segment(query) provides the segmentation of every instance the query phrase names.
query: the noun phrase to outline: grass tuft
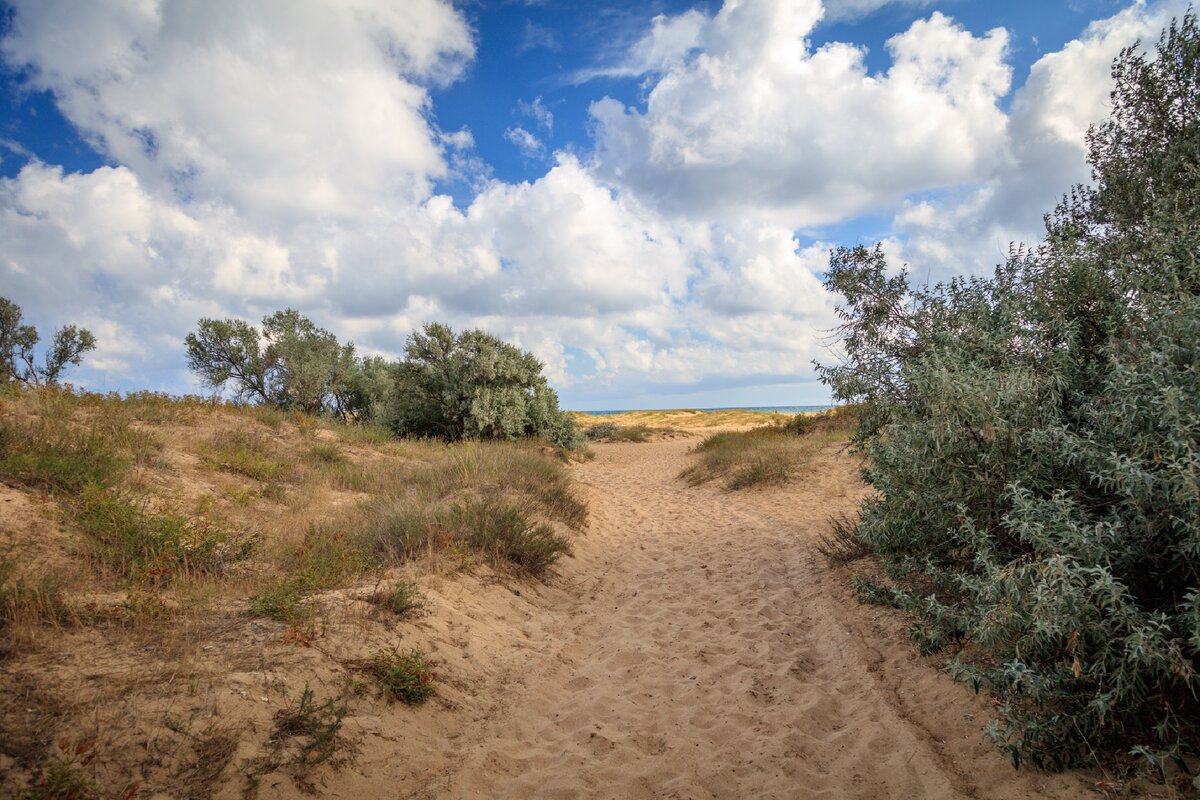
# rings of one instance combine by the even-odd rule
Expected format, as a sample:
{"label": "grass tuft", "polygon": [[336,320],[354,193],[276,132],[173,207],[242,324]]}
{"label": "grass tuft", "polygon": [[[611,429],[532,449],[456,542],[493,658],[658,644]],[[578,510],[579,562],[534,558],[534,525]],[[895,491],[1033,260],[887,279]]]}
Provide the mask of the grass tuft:
{"label": "grass tuft", "polygon": [[817,548],[820,553],[835,564],[844,565],[868,556],[873,552],[872,547],[859,538],[857,522],[844,514],[828,518],[831,528],[830,532],[821,536]]}
{"label": "grass tuft", "polygon": [[279,746],[286,742],[295,742],[298,746],[290,763],[306,767],[314,766],[330,760],[346,743],[340,733],[348,708],[336,698],[329,698],[323,703],[317,703],[313,690],[306,685],[296,703],[278,711],[274,717],[274,729],[270,738],[272,744]]}
{"label": "grass tuft", "polygon": [[217,469],[241,475],[263,482],[275,481],[283,476],[287,468],[286,463],[276,456],[269,440],[247,429],[221,431],[215,434],[200,448],[200,454],[205,463]]}
{"label": "grass tuft", "polygon": [[432,665],[420,650],[412,649],[402,652],[393,647],[376,654],[370,664],[370,673],[379,685],[384,696],[390,701],[398,700],[409,705],[416,705],[425,702],[434,692],[433,684],[435,677]]}
{"label": "grass tuft", "polygon": [[427,608],[427,600],[417,585],[412,581],[398,580],[389,585],[380,587],[367,599],[373,604],[399,617],[403,617],[419,613]]}

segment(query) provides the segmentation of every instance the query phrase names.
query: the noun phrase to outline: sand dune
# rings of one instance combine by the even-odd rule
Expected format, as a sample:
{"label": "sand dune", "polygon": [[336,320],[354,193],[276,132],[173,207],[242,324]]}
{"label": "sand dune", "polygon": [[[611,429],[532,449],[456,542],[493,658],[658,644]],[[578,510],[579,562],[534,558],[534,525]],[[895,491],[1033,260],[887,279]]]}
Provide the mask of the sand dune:
{"label": "sand dune", "polygon": [[[981,738],[988,705],[916,656],[895,613],[854,603],[843,575],[832,571],[814,549],[829,513],[851,509],[862,490],[851,458],[829,450],[791,487],[732,495],[714,487],[689,488],[676,478],[690,443],[670,440],[646,444],[601,445],[595,462],[579,467],[594,519],[552,590],[535,593],[533,610],[508,648],[501,634],[488,656],[493,662],[456,711],[422,710],[398,731],[395,717],[370,725],[354,768],[325,777],[323,794],[342,797],[573,798],[955,798],[1081,797],[1092,792],[1084,775],[1014,772]],[[483,608],[479,632],[495,631]]]}

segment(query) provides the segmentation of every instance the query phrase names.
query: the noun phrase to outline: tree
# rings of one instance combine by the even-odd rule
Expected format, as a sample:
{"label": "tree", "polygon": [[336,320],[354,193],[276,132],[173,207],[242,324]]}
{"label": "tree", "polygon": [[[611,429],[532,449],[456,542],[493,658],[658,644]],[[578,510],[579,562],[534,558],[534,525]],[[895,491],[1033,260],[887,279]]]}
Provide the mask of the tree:
{"label": "tree", "polygon": [[1135,752],[1159,765],[1200,752],[1200,434],[1200,32],[1191,12],[1164,32],[1153,59],[1131,46],[1114,63],[1113,115],[1087,136],[1095,186],[1075,188],[1046,219],[1046,238],[1037,248],[1015,250],[990,279],[957,280],[930,288],[910,288],[903,274],[891,276],[879,250],[838,250],[832,258],[826,286],[842,295],[842,363],[817,367],[838,398],[868,404],[856,441],[869,457],[865,475],[877,492],[862,505],[858,536],[878,551],[891,585],[860,584],[865,595],[904,607],[918,615],[917,639],[927,651],[970,644],[951,665],[957,677],[993,692],[1002,703],[988,734],[1014,761],[1056,766],[1091,761],[1111,751]]}
{"label": "tree", "polygon": [[576,447],[582,440],[575,421],[559,409],[557,396],[541,373],[543,366],[533,355],[478,329],[455,334],[446,324],[431,323],[410,335],[406,347],[406,359],[396,367],[396,383],[389,424],[401,435],[431,436],[453,440],[468,438],[512,438],[538,435],[562,447]]}
{"label": "tree", "polygon": [[6,298],[0,297],[0,383],[18,382],[36,386],[57,384],[63,372],[68,366],[81,364],[83,355],[96,348],[95,337],[89,330],[70,324],[56,330],[41,362],[37,362],[34,351],[40,339],[36,327],[22,323],[23,314],[20,306]]}
{"label": "tree", "polygon": [[232,381],[234,394],[237,399],[314,413],[329,411],[343,417],[364,418],[383,403],[386,383],[379,375],[388,369],[380,359],[358,359],[353,344],[340,345],[336,337],[293,309],[285,309],[264,318],[261,332],[242,320],[201,318],[197,331],[185,337],[188,366],[210,387],[221,391]]}

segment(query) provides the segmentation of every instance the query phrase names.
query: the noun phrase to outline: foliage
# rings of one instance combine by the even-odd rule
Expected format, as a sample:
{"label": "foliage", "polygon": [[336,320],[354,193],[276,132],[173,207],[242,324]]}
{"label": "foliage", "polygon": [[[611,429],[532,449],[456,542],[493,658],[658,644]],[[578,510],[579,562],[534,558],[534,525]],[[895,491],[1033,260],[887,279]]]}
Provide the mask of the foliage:
{"label": "foliage", "polygon": [[188,366],[210,387],[221,390],[232,381],[234,396],[240,400],[260,402],[273,407],[315,413],[329,411],[345,418],[366,418],[379,410],[390,387],[390,364],[377,357],[358,359],[353,344],[340,345],[336,337],[293,309],[285,309],[264,318],[261,331],[241,320],[201,318],[196,331],[185,338]]}
{"label": "foliage", "polygon": [[509,439],[534,435],[566,449],[581,446],[583,439],[574,420],[558,408],[558,398],[542,374],[542,364],[533,355],[478,329],[455,334],[448,326],[432,322],[410,336],[406,346],[406,359],[396,367],[396,383],[389,424],[401,435],[436,437],[454,441],[472,438]]}
{"label": "foliage", "polygon": [[835,251],[827,276],[827,287],[841,295],[843,363],[818,368],[839,399],[863,403],[855,442],[871,457],[864,475],[878,493],[863,503],[858,538],[877,551],[894,586],[886,591],[888,601],[920,615],[919,642],[929,652],[961,641],[974,643],[953,664],[955,676],[996,693],[1002,706],[988,734],[1015,763],[1061,766],[1093,760],[1121,748],[1159,764],[1200,751],[1200,478],[1200,28],[1191,12],[1165,32],[1152,58],[1130,47],[1114,63],[1113,116],[1087,136],[1095,188],[1075,188],[1046,219],[1047,236],[1039,248],[1014,250],[990,279],[959,279],[930,288],[909,289],[906,275],[889,271],[879,247]]}
{"label": "foliage", "polygon": [[399,700],[408,705],[419,705],[433,695],[435,674],[430,663],[421,651],[415,648],[407,651],[402,651],[392,648],[377,653],[370,663],[370,672],[379,685],[385,697],[389,700]]}
{"label": "foliage", "polygon": [[23,314],[20,306],[6,298],[0,297],[0,385],[17,382],[32,386],[55,385],[68,365],[81,365],[83,355],[96,347],[95,338],[89,330],[69,324],[55,332],[40,364],[33,351],[41,339],[35,327],[21,323]]}

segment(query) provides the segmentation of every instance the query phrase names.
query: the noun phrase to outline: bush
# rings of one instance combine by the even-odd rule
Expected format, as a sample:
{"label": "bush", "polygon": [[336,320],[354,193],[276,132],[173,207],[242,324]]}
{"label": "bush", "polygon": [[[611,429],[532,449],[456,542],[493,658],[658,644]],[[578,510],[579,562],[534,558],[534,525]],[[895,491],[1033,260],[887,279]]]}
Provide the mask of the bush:
{"label": "bush", "polygon": [[370,665],[370,672],[388,700],[399,700],[408,705],[419,705],[433,695],[435,674],[430,663],[420,650],[414,649],[403,652],[393,648],[377,653]]}
{"label": "bush", "polygon": [[454,441],[473,438],[509,439],[530,436],[540,437],[562,448],[577,448],[584,442],[575,421],[558,407],[558,397],[541,373],[543,365],[532,355],[477,329],[456,334],[447,326],[433,322],[410,336],[406,346],[406,359],[397,366],[394,398],[389,422],[399,435],[442,438]]}
{"label": "bush", "polygon": [[1200,229],[1200,30],[1191,12],[1165,32],[1153,59],[1130,47],[1115,62],[1114,116],[1087,137],[1096,188],[1076,188],[1047,219],[1047,237],[1039,248],[1015,250],[991,279],[961,280],[911,291],[903,274],[891,274],[879,249],[838,250],[831,260],[827,286],[842,295],[844,363],[820,370],[839,399],[863,402],[856,442],[871,458],[866,476],[878,493],[863,504],[858,537],[877,550],[895,586],[890,598],[920,616],[919,640],[926,651],[970,641],[952,668],[957,677],[998,695],[1001,714],[988,733],[1013,762],[1055,766],[1089,762],[1115,750],[1136,753],[1159,765],[1200,751],[1200,500],[1196,455],[1200,450]]}

